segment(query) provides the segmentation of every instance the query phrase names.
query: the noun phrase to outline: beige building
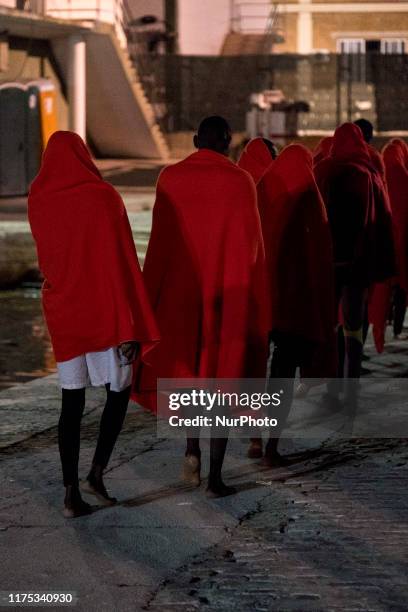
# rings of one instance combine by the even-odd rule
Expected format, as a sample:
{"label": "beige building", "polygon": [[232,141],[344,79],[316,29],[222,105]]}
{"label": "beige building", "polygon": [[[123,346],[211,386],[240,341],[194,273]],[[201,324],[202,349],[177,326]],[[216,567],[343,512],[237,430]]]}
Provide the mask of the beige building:
{"label": "beige building", "polygon": [[[377,0],[344,1],[330,0],[285,0],[278,2],[251,0],[179,0],[165,3],[166,11],[172,11],[171,22],[175,21],[178,38],[178,51],[184,55],[234,55],[265,52],[310,54],[321,51],[334,52],[361,52],[404,53],[408,47],[408,0],[385,1]],[[131,0],[136,6],[138,0]]]}
{"label": "beige building", "polygon": [[335,0],[305,0],[298,2],[289,0],[279,3],[277,8],[281,15],[281,25],[284,42],[275,45],[275,52],[310,53],[319,51],[340,52],[359,52],[404,53],[408,48],[408,4],[407,0],[389,1],[371,0],[339,2]]}

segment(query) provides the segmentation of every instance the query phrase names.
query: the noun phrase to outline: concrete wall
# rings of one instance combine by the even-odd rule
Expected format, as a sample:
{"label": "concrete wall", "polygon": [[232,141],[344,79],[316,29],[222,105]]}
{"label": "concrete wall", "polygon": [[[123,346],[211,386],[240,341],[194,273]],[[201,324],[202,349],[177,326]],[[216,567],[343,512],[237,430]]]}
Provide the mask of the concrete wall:
{"label": "concrete wall", "polygon": [[179,52],[184,55],[219,55],[224,39],[229,30],[230,24],[230,0],[179,0],[178,5]]}
{"label": "concrete wall", "polygon": [[4,82],[22,79],[27,79],[48,78],[54,83],[57,94],[57,116],[59,129],[68,129],[68,108],[66,99],[64,95],[51,50],[47,42],[40,40],[32,40],[31,43],[28,39],[16,38],[10,38],[9,43],[9,65],[8,70],[0,73],[0,81]]}
{"label": "concrete wall", "polygon": [[140,17],[144,15],[152,15],[156,16],[160,19],[164,19],[165,14],[164,5],[164,0],[129,0],[128,3],[133,16],[136,18]]}

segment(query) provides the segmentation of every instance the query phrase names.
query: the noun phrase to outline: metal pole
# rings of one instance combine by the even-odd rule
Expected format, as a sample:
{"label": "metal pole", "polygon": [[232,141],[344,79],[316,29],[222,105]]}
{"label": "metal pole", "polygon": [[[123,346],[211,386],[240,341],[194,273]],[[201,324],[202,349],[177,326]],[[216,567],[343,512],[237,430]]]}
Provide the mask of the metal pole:
{"label": "metal pole", "polygon": [[348,68],[347,91],[347,105],[348,121],[351,122],[352,120],[352,84],[353,72],[352,70],[353,66],[354,54],[350,53],[349,55]]}
{"label": "metal pole", "polygon": [[341,92],[342,70],[343,57],[341,54],[337,54],[336,57],[336,116],[336,127],[340,125],[341,121]]}
{"label": "metal pole", "polygon": [[68,43],[69,47],[68,60],[68,92],[69,114],[69,126],[71,131],[75,132],[85,140],[86,138],[86,44],[83,36],[77,35],[70,35]]}
{"label": "metal pole", "polygon": [[230,0],[230,32],[234,32],[235,30],[235,0]]}

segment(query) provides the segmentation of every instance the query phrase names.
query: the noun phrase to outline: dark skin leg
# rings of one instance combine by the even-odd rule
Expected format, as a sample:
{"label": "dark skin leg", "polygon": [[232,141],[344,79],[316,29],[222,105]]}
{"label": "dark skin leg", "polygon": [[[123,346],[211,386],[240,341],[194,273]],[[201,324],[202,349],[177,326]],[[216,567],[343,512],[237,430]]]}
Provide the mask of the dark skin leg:
{"label": "dark skin leg", "polygon": [[201,458],[200,442],[199,438],[196,437],[192,434],[196,434],[196,430],[192,428],[187,430],[186,449],[185,456],[192,455],[198,458]]}
{"label": "dark skin leg", "polygon": [[278,425],[275,429],[271,430],[269,439],[265,448],[265,458],[264,462],[268,465],[285,464],[285,459],[278,453],[278,447],[280,436],[285,426],[286,421],[289,415],[293,398],[293,389],[298,360],[295,351],[295,346],[284,338],[275,344],[271,366],[271,377],[269,381],[268,389],[269,393],[277,392],[275,379],[279,379],[279,386],[283,392],[279,409],[272,409],[270,417],[277,417]]}
{"label": "dark skin leg", "polygon": [[103,472],[107,466],[118,437],[121,431],[126,414],[131,390],[131,386],[120,392],[115,392],[110,390],[110,384],[106,385],[107,397],[105,407],[101,418],[99,435],[91,469],[88,475],[86,486],[89,484],[87,491],[97,496],[101,501],[105,501],[111,503],[115,503],[116,499],[109,496],[106,490],[103,480]]}
{"label": "dark skin leg", "polygon": [[210,471],[208,479],[207,495],[210,497],[222,497],[236,493],[236,489],[228,486],[223,482],[221,473],[227,445],[228,441],[228,437],[222,438],[218,438],[212,437],[210,444]]}
{"label": "dark skin leg", "polygon": [[83,501],[79,490],[78,471],[78,466],[80,447],[80,433],[81,421],[85,405],[85,388],[81,389],[71,390],[62,389],[62,408],[58,426],[58,435],[59,449],[62,467],[64,485],[66,489],[64,503],[64,515],[68,518],[72,518],[82,516],[88,514],[92,511],[91,506]]}
{"label": "dark skin leg", "polygon": [[396,287],[394,293],[394,318],[393,327],[394,335],[397,336],[401,334],[403,327],[406,309],[407,297],[406,292],[402,289],[400,287]]}

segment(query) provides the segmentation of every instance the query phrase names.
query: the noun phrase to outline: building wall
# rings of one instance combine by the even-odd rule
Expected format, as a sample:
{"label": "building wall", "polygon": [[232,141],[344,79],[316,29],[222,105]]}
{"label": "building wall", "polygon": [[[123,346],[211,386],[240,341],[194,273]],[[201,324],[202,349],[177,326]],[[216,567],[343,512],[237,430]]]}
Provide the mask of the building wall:
{"label": "building wall", "polygon": [[325,49],[336,52],[336,39],[341,37],[350,38],[353,36],[368,39],[372,38],[377,39],[392,36],[408,37],[408,11],[404,14],[382,13],[372,13],[368,15],[363,13],[341,14],[316,14],[313,18],[313,45],[314,49]]}
{"label": "building wall", "polygon": [[180,54],[187,55],[219,55],[224,39],[229,30],[230,24],[230,0],[178,0],[178,13],[177,17],[179,38],[178,37],[179,50]]}
{"label": "building wall", "polygon": [[[408,31],[408,0],[386,1],[382,0],[359,0],[359,3],[368,6],[365,12],[345,11],[357,3],[352,0],[284,0],[278,3],[282,15],[280,20],[284,27],[285,43],[275,45],[275,52],[304,53],[311,53],[316,50],[336,51],[336,37],[352,37],[355,32],[359,33],[363,32],[362,38],[379,38],[378,33],[388,33],[392,36]],[[178,0],[179,53],[186,55],[217,55],[220,51],[224,39],[230,30],[233,5],[238,13],[241,4],[244,17],[239,24],[240,31],[245,34],[250,32],[252,24],[256,24],[256,28],[260,33],[267,25],[267,17],[271,3],[267,1],[261,3],[257,0],[194,0]],[[304,9],[313,4],[332,6],[334,11],[305,13]],[[390,9],[385,12],[377,12],[370,8],[380,3],[387,4]],[[262,15],[257,21],[245,19],[245,15],[257,14]],[[392,12],[393,7],[404,8],[402,12]]]}
{"label": "building wall", "polygon": [[164,19],[165,14],[164,5],[164,0],[128,0],[129,7],[134,17],[138,18],[145,15],[153,15],[157,17],[161,20]]}
{"label": "building wall", "polygon": [[[358,13],[351,5],[357,4],[352,0],[344,0],[340,2],[336,0],[302,0],[298,2],[288,1],[279,3],[283,12],[287,39],[283,45],[276,45],[275,52],[309,53],[318,50],[327,50],[333,52],[337,51],[337,38],[345,38],[360,37],[366,39],[379,39],[387,37],[408,37],[408,0],[401,0],[386,2],[382,0],[359,0],[359,4],[365,5],[367,9]],[[314,4],[325,5],[335,5],[333,12],[312,12],[308,21],[302,17],[302,6]],[[377,12],[374,7],[379,4],[388,4],[388,12]],[[395,7],[405,9],[397,12],[392,11]],[[295,38],[294,30],[298,31]],[[296,25],[292,22],[295,17]]]}
{"label": "building wall", "polygon": [[57,72],[50,47],[46,41],[17,38],[10,38],[9,43],[9,63],[8,70],[0,72],[0,82],[17,81],[23,79],[29,79],[48,78],[54,83],[57,95],[57,114],[58,128],[63,130],[68,129],[68,107]]}
{"label": "building wall", "polygon": [[283,16],[282,21],[283,29],[285,38],[285,42],[275,45],[273,51],[279,53],[291,53],[296,52],[297,48],[298,26],[298,18],[296,14],[287,14]]}

